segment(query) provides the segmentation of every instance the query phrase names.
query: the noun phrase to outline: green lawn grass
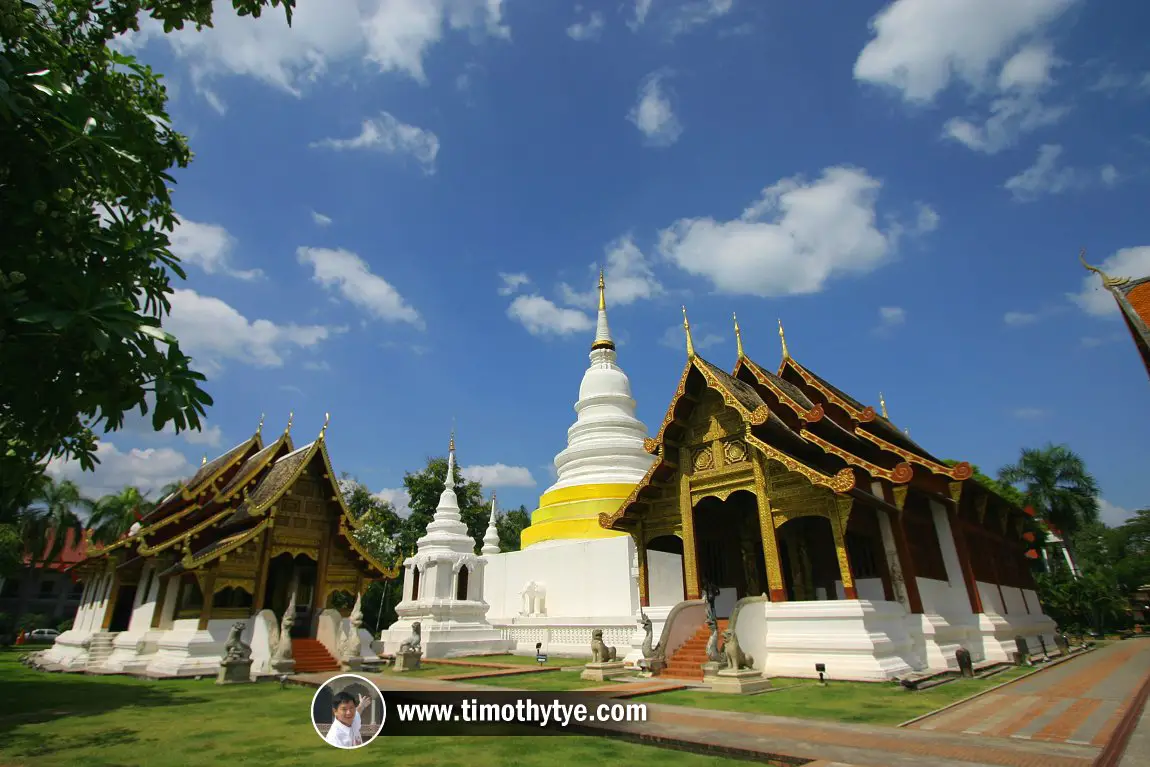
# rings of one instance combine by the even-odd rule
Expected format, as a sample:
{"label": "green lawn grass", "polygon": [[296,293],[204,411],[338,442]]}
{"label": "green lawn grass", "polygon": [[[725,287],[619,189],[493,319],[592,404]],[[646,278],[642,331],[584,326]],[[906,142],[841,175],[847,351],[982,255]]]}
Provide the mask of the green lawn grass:
{"label": "green lawn grass", "polygon": [[419,669],[401,672],[396,672],[388,665],[375,672],[384,677],[403,677],[432,678],[467,673],[467,668],[451,665],[444,665],[427,662],[421,662]]}
{"label": "green lawn grass", "polygon": [[717,710],[884,725],[894,725],[922,715],[1027,673],[1030,668],[1013,668],[987,679],[962,679],[924,691],[909,691],[894,683],[830,682],[824,687],[811,680],[775,678],[771,681],[777,688],[792,687],[758,695],[742,696],[719,694],[701,690],[683,690],[644,696],[642,702],[671,704]]}
{"label": "green lawn grass", "polygon": [[510,689],[553,692],[568,691],[576,691],[596,687],[603,687],[610,683],[583,680],[578,673],[571,671],[561,671],[537,674],[528,674],[468,679],[466,683]]}
{"label": "green lawn grass", "polygon": [[[528,665],[539,666],[534,655],[526,656],[504,654],[506,655],[490,655],[455,658],[453,660],[513,666]],[[590,659],[566,658],[549,657],[544,667],[551,667],[556,666],[565,667],[585,665]]]}
{"label": "green lawn grass", "polygon": [[321,742],[310,721],[311,688],[281,687],[275,683],[217,686],[210,680],[143,681],[128,677],[51,674],[26,668],[16,661],[22,650],[0,651],[0,766],[13,767],[196,767],[245,764],[266,767],[366,767],[392,763],[446,767],[552,767],[556,764],[625,764],[629,767],[662,767],[672,758],[677,767],[726,767],[730,760],[587,736],[569,736],[542,741],[526,737],[389,737],[356,751],[339,751]]}

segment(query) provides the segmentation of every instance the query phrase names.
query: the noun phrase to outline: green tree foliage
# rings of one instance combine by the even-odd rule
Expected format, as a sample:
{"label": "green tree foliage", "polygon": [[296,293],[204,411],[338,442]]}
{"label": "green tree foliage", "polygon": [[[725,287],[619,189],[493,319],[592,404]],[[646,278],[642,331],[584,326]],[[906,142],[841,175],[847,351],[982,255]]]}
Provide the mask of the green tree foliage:
{"label": "green tree foliage", "polygon": [[138,522],[155,507],[156,503],[147,497],[135,486],[127,486],[118,493],[106,495],[94,502],[89,502],[90,512],[88,527],[93,530],[92,537],[95,542],[106,545],[116,541],[128,533],[133,525]]}
{"label": "green tree foliage", "polygon": [[339,484],[345,502],[352,513],[363,524],[354,533],[356,540],[368,550],[376,560],[385,566],[391,566],[399,554],[397,539],[402,523],[391,504],[371,493],[369,489],[357,480],[344,473]]}
{"label": "green tree foliage", "polygon": [[[177,222],[171,203],[172,169],[185,167],[192,158],[186,139],[172,128],[166,111],[167,93],[157,74],[134,58],[112,49],[108,44],[126,31],[137,30],[142,12],[162,21],[165,30],[211,25],[213,0],[0,0],[0,218],[5,232],[0,241],[0,371],[0,471],[0,521],[9,523],[34,494],[48,458],[69,457],[90,471],[96,462],[96,430],[117,431],[130,410],[148,411],[145,395],[153,397],[153,428],[198,429],[211,398],[199,387],[206,378],[194,369],[175,338],[162,330],[162,319],[170,311],[171,277],[184,278],[168,236]],[[258,16],[264,7],[283,7],[290,22],[294,0],[231,0],[237,14]]]}
{"label": "green tree foliage", "polygon": [[1126,611],[1129,605],[1127,594],[1119,585],[1112,570],[1108,569],[1085,572],[1079,577],[1072,577],[1066,568],[1036,576],[1039,597],[1047,614],[1055,620],[1061,630],[1074,634],[1081,634],[1087,631],[1102,633],[1109,628],[1119,627],[1125,625]]}
{"label": "green tree foliage", "polygon": [[1098,520],[1099,510],[1097,498],[1100,490],[1096,481],[1086,468],[1084,461],[1066,446],[1051,444],[1039,449],[1023,448],[1017,463],[1002,467],[999,472],[1000,481],[1021,489],[1026,504],[1033,507],[1037,515],[1055,527],[1065,536],[1070,537],[1084,525]]}
{"label": "green tree foliage", "polygon": [[521,505],[518,509],[509,510],[497,516],[496,526],[499,534],[500,548],[501,552],[517,551],[521,549],[521,532],[531,524],[531,515],[525,506]]}
{"label": "green tree foliage", "polygon": [[[400,533],[400,546],[405,553],[414,549],[416,541],[425,534],[427,526],[432,519],[445,486],[444,480],[447,472],[447,458],[429,458],[426,467],[417,473],[406,473],[403,481],[408,493],[411,512]],[[474,541],[477,551],[482,545],[482,541],[490,516],[489,504],[484,501],[481,483],[464,479],[457,464],[454,471],[455,491],[461,512],[461,517]]]}
{"label": "green tree foliage", "polygon": [[33,502],[19,513],[17,526],[22,544],[22,549],[27,558],[29,568],[34,568],[38,565],[56,561],[65,546],[69,533],[78,541],[84,530],[77,511],[88,504],[72,481],[57,482],[49,480],[40,484],[40,490]]}

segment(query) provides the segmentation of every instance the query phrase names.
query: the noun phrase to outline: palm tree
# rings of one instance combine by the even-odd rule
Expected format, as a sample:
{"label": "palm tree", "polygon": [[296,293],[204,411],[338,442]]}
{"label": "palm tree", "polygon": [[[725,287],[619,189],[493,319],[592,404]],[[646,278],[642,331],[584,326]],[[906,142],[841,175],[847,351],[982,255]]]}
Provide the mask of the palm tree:
{"label": "palm tree", "polygon": [[130,531],[132,526],[154,507],[155,503],[133,486],[127,486],[118,493],[106,495],[91,504],[91,513],[88,526],[92,529],[92,537],[95,542],[103,544],[110,544],[121,538]]}
{"label": "palm tree", "polygon": [[83,526],[75,511],[86,504],[76,484],[68,480],[57,482],[49,479],[40,488],[31,505],[21,511],[18,520],[18,527],[30,568],[35,568],[39,562],[51,563],[58,557],[65,546],[69,532],[77,542],[83,534]]}
{"label": "palm tree", "polygon": [[1024,448],[1017,463],[1005,466],[999,472],[1000,481],[1021,487],[1026,503],[1032,507],[1038,516],[1057,529],[1064,542],[1069,546],[1069,537],[1084,525],[1099,520],[1098,491],[1098,483],[1086,469],[1084,461],[1066,446],[1049,444],[1041,449]]}

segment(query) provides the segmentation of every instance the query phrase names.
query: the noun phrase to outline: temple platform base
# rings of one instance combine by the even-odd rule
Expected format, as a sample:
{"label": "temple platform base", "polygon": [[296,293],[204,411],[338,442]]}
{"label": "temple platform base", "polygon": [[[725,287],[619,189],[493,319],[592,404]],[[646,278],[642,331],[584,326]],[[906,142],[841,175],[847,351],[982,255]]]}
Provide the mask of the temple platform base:
{"label": "temple platform base", "polygon": [[608,682],[617,677],[625,675],[628,673],[623,661],[612,661],[603,663],[587,663],[581,674],[581,679],[588,681]]}
{"label": "temple platform base", "polygon": [[705,681],[709,683],[711,692],[727,694],[751,694],[758,693],[771,688],[771,682],[769,678],[764,678],[761,672],[753,669],[737,670],[723,669],[710,676],[705,676]]}

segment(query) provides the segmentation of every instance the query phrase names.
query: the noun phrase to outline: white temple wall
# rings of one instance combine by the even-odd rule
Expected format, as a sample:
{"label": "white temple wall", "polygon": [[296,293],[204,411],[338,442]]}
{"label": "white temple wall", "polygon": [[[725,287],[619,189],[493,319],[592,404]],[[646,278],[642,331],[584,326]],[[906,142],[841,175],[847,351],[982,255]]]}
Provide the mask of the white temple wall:
{"label": "white temple wall", "polygon": [[1028,610],[1029,603],[1024,603],[1021,590],[1016,587],[1001,586],[1001,588],[1007,613],[1013,615],[1025,615],[1033,611]]}
{"label": "white temple wall", "polygon": [[1043,615],[1044,613],[1041,603],[1037,594],[1033,589],[1022,589],[1026,602],[1029,608],[1029,613],[1033,615]]}
{"label": "white temple wall", "polygon": [[916,577],[924,613],[931,613],[949,616],[971,615],[970,601],[965,589],[957,589],[946,582],[928,578]]}
{"label": "white temple wall", "polygon": [[175,621],[174,619],[178,605],[177,601],[179,594],[179,579],[174,577],[168,579],[164,585],[167,589],[161,613],[161,617],[158,628],[162,630],[171,630],[174,626]]}
{"label": "white temple wall", "polygon": [[874,601],[885,601],[885,589],[881,578],[868,578],[866,579],[857,579],[855,582],[856,591],[859,599]]}
{"label": "white temple wall", "polygon": [[673,606],[685,599],[682,558],[679,554],[657,551],[648,551],[646,555],[647,559],[648,600],[651,607]]}
{"label": "white temple wall", "polygon": [[947,580],[952,590],[960,591],[967,600],[967,611],[969,611],[969,596],[966,590],[965,581],[947,509],[941,502],[931,499],[930,504],[934,526],[947,576]]}
{"label": "white temple wall", "polygon": [[544,609],[546,618],[553,618],[556,623],[565,623],[565,619],[626,618],[633,623],[639,607],[637,582],[632,573],[634,546],[630,536],[591,540],[546,542],[521,551],[488,556],[484,584],[484,600],[490,605],[489,620],[494,623],[512,623],[523,611],[522,591],[533,580],[545,589]]}
{"label": "white temple wall", "polygon": [[994,584],[981,581],[976,581],[981,602],[984,612],[989,613],[993,613],[1001,615],[1006,613],[1003,602],[999,594],[998,587]]}
{"label": "white temple wall", "polygon": [[147,562],[141,575],[141,584],[145,588],[137,588],[135,596],[132,615],[129,624],[128,631],[132,633],[143,633],[150,630],[160,587],[159,579],[155,574],[155,565]]}

